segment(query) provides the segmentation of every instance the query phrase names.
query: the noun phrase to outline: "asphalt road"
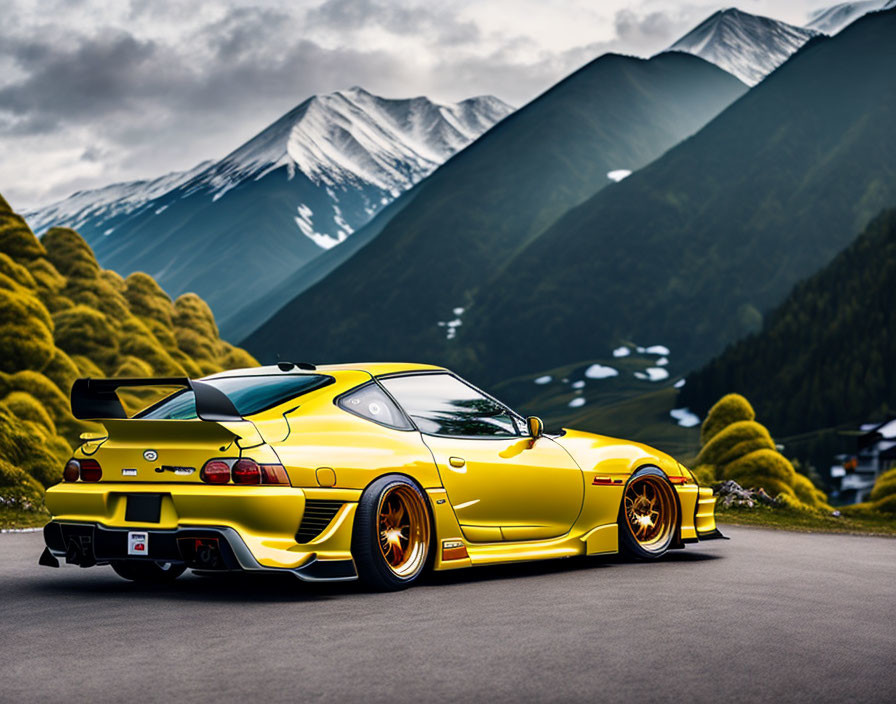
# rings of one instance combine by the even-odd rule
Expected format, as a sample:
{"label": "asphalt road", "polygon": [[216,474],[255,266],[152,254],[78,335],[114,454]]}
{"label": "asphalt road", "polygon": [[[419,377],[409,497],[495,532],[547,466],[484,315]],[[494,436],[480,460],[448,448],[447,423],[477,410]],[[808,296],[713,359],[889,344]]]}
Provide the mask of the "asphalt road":
{"label": "asphalt road", "polygon": [[651,565],[596,558],[463,571],[432,576],[421,586],[397,594],[368,594],[351,585],[306,585],[289,578],[202,578],[187,574],[170,587],[143,588],[119,579],[110,568],[40,568],[41,534],[3,534],[0,542],[0,701],[261,701],[422,702],[621,701],[748,702],[892,701],[896,687],[896,539],[802,534],[728,527],[732,540],[700,544]]}

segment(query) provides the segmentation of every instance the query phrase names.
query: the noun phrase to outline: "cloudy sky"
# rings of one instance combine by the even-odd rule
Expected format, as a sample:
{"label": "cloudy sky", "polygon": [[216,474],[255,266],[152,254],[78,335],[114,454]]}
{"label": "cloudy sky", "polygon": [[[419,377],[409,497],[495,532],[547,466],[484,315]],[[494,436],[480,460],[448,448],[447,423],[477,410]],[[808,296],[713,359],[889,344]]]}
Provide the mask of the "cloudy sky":
{"label": "cloudy sky", "polygon": [[[608,51],[648,56],[664,48],[727,2],[644,0],[322,0],[191,3],[174,0],[5,0],[0,35],[0,191],[18,211],[61,198],[76,190],[188,168],[205,159],[221,157],[310,95],[358,85],[386,97],[428,96],[444,102],[490,92],[518,107],[588,60]],[[739,0],[739,9],[801,24],[812,9],[834,4],[835,0]]]}

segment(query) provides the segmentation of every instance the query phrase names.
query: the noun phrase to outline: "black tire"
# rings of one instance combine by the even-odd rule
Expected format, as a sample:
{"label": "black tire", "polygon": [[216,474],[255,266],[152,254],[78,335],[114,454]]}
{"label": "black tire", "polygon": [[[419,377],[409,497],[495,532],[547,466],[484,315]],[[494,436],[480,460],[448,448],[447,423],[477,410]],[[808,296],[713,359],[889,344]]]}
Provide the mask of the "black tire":
{"label": "black tire", "polygon": [[[680,509],[674,489],[664,473],[656,467],[646,467],[638,470],[629,478],[624,491],[618,518],[621,551],[630,557],[640,560],[654,560],[662,557],[675,542],[680,528]],[[651,498],[660,506],[657,518],[653,518],[653,504]],[[652,524],[639,524],[640,517],[655,522]]]}
{"label": "black tire", "polygon": [[160,563],[148,560],[130,560],[126,561],[113,561],[111,565],[114,571],[124,579],[140,583],[163,584],[172,582],[180,576],[186,569],[185,565],[172,563]]}
{"label": "black tire", "polygon": [[[421,490],[410,480],[400,475],[387,475],[376,480],[366,488],[360,499],[354,522],[352,540],[352,553],[359,578],[366,587],[378,591],[394,591],[406,588],[417,581],[430,562],[432,523],[427,499]],[[408,515],[407,546],[402,542],[403,529],[389,531],[381,530],[382,522],[397,515],[397,504],[404,504]],[[405,559],[399,559],[398,549]]]}

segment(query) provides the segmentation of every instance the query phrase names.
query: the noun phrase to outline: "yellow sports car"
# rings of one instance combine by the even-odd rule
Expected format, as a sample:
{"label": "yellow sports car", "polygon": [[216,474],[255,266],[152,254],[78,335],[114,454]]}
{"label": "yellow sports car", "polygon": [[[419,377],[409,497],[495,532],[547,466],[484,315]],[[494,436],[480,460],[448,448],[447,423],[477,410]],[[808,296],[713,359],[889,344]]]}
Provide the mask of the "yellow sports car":
{"label": "yellow sports car", "polygon": [[[82,435],[83,443],[65,467],[63,481],[47,491],[46,503],[54,518],[44,529],[46,546],[39,563],[58,567],[60,560],[85,567],[106,563],[127,580],[163,581],[177,578],[187,567],[200,572],[231,570],[289,572],[306,581],[361,579],[373,589],[399,589],[414,583],[426,569],[443,570],[498,563],[625,552],[636,558],[653,559],[688,542],[722,537],[716,528],[712,490],[698,486],[691,472],[672,458],[645,445],[572,430],[547,435],[538,417],[525,418],[448,370],[430,365],[383,363],[317,366],[305,363],[283,363],[273,366],[231,371],[200,379],[78,379],[71,390],[74,416],[101,422],[107,432]],[[141,385],[180,388],[129,419],[116,389]]]}

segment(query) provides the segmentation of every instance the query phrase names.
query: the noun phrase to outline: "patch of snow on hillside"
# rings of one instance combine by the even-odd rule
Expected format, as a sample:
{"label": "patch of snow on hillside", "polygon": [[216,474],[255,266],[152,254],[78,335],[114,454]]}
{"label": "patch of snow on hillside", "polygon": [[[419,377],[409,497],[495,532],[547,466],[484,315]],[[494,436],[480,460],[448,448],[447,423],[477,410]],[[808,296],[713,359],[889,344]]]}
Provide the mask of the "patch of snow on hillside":
{"label": "patch of snow on hillside", "polygon": [[297,208],[299,215],[293,218],[302,233],[323,249],[329,249],[338,244],[345,239],[345,235],[338,239],[326,234],[322,234],[315,231],[312,222],[313,211],[306,205],[302,204]]}
{"label": "patch of snow on hillside", "polygon": [[594,379],[603,379],[618,376],[619,372],[614,368],[598,364],[591,364],[586,370],[584,374],[587,378]]}
{"label": "patch of snow on hillside", "polygon": [[580,380],[575,382],[571,385],[573,389],[581,389],[585,387],[585,382],[584,380]]}
{"label": "patch of snow on hillside", "polygon": [[666,369],[659,367],[651,367],[644,370],[644,372],[635,372],[634,375],[637,378],[654,382],[663,380],[669,377],[669,373]]}
{"label": "patch of snow on hillside", "polygon": [[616,169],[618,170],[613,170],[607,173],[607,177],[614,182],[618,182],[629,176],[632,172],[630,170],[620,169]]}
{"label": "patch of snow on hillside", "polygon": [[613,357],[618,358],[629,356],[631,354],[631,350],[626,346],[622,346],[615,348],[612,352]]}
{"label": "patch of snow on hillside", "polygon": [[664,366],[668,365],[669,361],[667,357],[661,357],[654,362],[658,366]]}
{"label": "patch of snow on hillside", "polygon": [[678,425],[682,427],[692,427],[701,423],[700,418],[695,414],[691,412],[686,408],[679,408],[670,410],[670,416],[675,419]]}
{"label": "patch of snow on hillside", "polygon": [[673,386],[674,388],[679,389],[685,386],[686,380],[683,378],[677,381]]}
{"label": "patch of snow on hillside", "polygon": [[571,400],[568,404],[569,407],[574,408],[580,407],[585,405],[586,401],[585,397],[576,397]]}
{"label": "patch of snow on hillside", "polygon": [[552,380],[552,376],[548,375],[544,375],[534,379],[534,383],[538,385],[544,385],[550,383]]}
{"label": "patch of snow on hillside", "polygon": [[670,355],[670,351],[668,347],[661,345],[653,345],[645,349],[645,353],[655,355],[667,356]]}

